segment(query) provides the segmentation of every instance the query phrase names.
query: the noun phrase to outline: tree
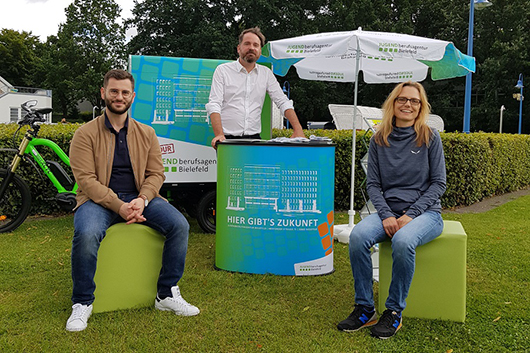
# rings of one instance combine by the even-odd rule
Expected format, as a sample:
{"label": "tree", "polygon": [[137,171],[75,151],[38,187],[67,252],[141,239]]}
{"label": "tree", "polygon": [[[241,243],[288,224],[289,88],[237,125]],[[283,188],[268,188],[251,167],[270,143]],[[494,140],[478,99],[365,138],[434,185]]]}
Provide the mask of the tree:
{"label": "tree", "polygon": [[61,24],[57,37],[53,36],[48,38],[49,52],[46,59],[46,65],[50,73],[47,78],[47,82],[54,91],[54,105],[59,106],[64,116],[69,114],[78,101],[87,100],[94,106],[101,106],[101,98],[99,92],[104,75],[110,68],[125,68],[125,28],[117,22],[120,15],[121,9],[114,0],[73,0],[75,1],[65,9],[67,19],[65,23]]}
{"label": "tree", "polygon": [[0,58],[2,58],[2,63],[0,66],[0,75],[13,85],[31,87],[36,85],[33,76],[36,65],[38,65],[39,58],[35,53],[36,49],[40,43],[38,37],[24,31],[20,32],[9,29],[2,29],[0,32]]}
{"label": "tree", "polygon": [[[328,9],[335,1],[309,0],[294,0],[290,1],[270,0],[228,0],[214,1],[192,0],[146,0],[135,4],[132,19],[128,21],[128,26],[136,27],[138,33],[129,43],[130,52],[134,54],[225,59],[235,59],[237,55],[236,48],[240,32],[246,28],[259,26],[269,40],[279,39],[291,36],[317,32],[320,27],[328,27],[332,24],[342,23],[331,18],[335,14]],[[343,93],[351,98],[354,86],[348,84],[346,90],[342,89],[345,85],[330,84],[341,89],[326,89],[327,84],[299,80],[292,69],[287,78],[279,78],[280,81],[289,80],[293,83],[293,95],[299,116],[316,116],[330,118],[327,108],[327,102],[333,101],[330,96]],[[305,92],[320,92],[319,98],[305,96]],[[366,4],[371,2],[364,0]]]}
{"label": "tree", "polygon": [[[481,12],[476,26],[479,37],[475,39],[476,48],[474,53],[479,63],[477,77],[473,84],[479,94],[478,103],[472,111],[471,124],[475,130],[492,131],[499,131],[499,115],[501,105],[505,105],[503,132],[509,132],[516,133],[518,129],[519,113],[519,102],[513,98],[512,94],[520,91],[514,87],[521,72],[529,82],[530,76],[530,54],[528,50],[530,43],[530,2],[522,0],[513,1],[497,0],[494,5]],[[523,122],[523,133],[530,133],[530,119],[526,118]],[[529,117],[530,108],[524,100],[523,115]]]}
{"label": "tree", "polygon": [[82,94],[79,90],[76,80],[78,75],[73,70],[78,53],[75,50],[75,46],[71,43],[65,43],[65,40],[61,41],[55,36],[48,36],[46,49],[42,53],[42,64],[39,70],[45,77],[45,84],[48,89],[52,89],[53,97],[52,103],[55,112],[60,112],[63,117],[71,117],[76,108],[78,101],[82,98]]}
{"label": "tree", "polygon": [[[293,0],[289,1],[273,0],[146,0],[136,3],[129,26],[136,26],[139,34],[130,41],[130,52],[136,54],[229,59],[236,58],[237,36],[243,28],[259,26],[269,41],[312,33],[353,30],[361,27],[366,30],[402,33],[450,41],[464,53],[466,52],[469,21],[469,1],[455,0],[355,0]],[[474,52],[477,62],[477,71],[473,76],[473,96],[471,118],[471,131],[498,131],[499,106],[504,105],[509,109],[505,112],[506,131],[515,132],[518,114],[517,102],[511,97],[519,72],[530,78],[529,66],[530,28],[530,3],[526,0],[496,0],[491,8],[475,13]],[[293,68],[287,75],[278,81],[289,80],[297,113],[307,120],[326,120],[330,118],[327,108],[328,103],[353,104],[353,85],[299,80]],[[465,77],[433,82],[429,77],[424,81],[434,113],[441,115],[445,122],[446,131],[462,130]],[[359,79],[359,104],[379,107],[394,85],[368,85]]]}
{"label": "tree", "polygon": [[137,2],[132,12],[134,17],[126,24],[137,29],[137,35],[130,40],[129,47],[130,52],[134,54],[185,57],[216,58],[225,58],[230,57],[229,53],[234,53],[228,49],[233,46],[233,39],[226,25],[226,19],[235,16],[234,12],[230,5],[231,0],[222,0],[218,2],[214,2],[199,0],[146,0],[142,2]]}

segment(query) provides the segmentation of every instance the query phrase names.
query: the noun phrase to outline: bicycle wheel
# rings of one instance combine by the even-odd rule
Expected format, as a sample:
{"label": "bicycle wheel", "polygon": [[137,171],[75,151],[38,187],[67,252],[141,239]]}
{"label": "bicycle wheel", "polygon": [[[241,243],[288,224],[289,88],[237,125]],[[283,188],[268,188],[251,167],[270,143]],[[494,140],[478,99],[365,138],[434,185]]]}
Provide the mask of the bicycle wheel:
{"label": "bicycle wheel", "polygon": [[[31,205],[31,197],[30,190],[26,182],[17,175],[15,174],[6,189],[3,195],[0,195],[0,233],[9,232],[14,230],[24,222],[29,213]],[[3,183],[7,175],[7,170],[3,169],[0,169],[0,185]]]}

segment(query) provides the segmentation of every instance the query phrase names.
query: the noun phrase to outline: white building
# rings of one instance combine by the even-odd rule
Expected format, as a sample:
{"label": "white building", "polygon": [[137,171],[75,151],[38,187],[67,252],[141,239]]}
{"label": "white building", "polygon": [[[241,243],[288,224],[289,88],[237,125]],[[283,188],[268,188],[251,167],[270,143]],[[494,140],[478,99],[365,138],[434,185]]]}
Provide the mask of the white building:
{"label": "white building", "polygon": [[[36,108],[52,108],[52,91],[38,88],[18,87],[12,85],[0,76],[0,123],[15,123],[26,114],[25,113],[20,106],[25,102],[31,100],[36,100],[37,102]],[[48,123],[51,123],[52,119],[51,113],[46,116]]]}

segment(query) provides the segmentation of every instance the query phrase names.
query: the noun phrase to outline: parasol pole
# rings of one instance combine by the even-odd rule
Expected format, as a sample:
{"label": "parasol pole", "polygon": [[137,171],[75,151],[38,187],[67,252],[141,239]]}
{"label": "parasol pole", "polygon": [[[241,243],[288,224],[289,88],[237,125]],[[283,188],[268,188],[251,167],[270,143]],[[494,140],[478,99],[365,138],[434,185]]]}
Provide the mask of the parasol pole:
{"label": "parasol pole", "polygon": [[[355,170],[356,139],[356,127],[355,125],[357,112],[358,78],[361,52],[360,49],[359,36],[356,36],[357,43],[355,71],[354,94],[354,107],[353,120],[352,143],[352,154],[351,177],[350,209],[348,211],[348,225],[338,225],[334,227],[335,236],[338,241],[342,243],[349,243],[349,236],[355,225],[354,220],[355,213],[354,206],[354,192]],[[361,31],[361,27],[359,27],[357,31]]]}

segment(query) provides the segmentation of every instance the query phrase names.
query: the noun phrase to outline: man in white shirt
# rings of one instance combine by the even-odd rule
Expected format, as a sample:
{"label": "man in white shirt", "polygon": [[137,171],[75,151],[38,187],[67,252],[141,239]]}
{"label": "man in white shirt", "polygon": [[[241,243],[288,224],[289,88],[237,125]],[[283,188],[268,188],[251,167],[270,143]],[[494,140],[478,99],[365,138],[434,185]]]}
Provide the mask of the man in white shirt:
{"label": "man in white shirt", "polygon": [[216,148],[216,143],[232,138],[260,138],[261,128],[261,113],[266,93],[268,93],[270,97],[290,123],[294,131],[292,137],[305,137],[293,106],[292,102],[286,97],[270,68],[255,64],[261,54],[261,49],[265,42],[265,37],[257,26],[243,31],[240,35],[237,50],[239,57],[236,61],[219,65],[214,72],[209,99],[206,109],[211,120],[215,137],[211,140],[212,147]]}

